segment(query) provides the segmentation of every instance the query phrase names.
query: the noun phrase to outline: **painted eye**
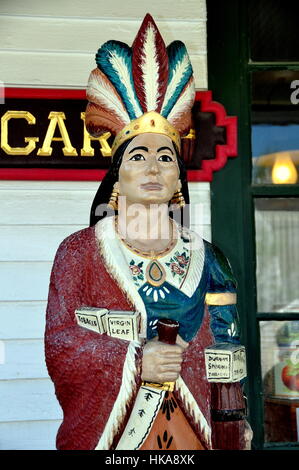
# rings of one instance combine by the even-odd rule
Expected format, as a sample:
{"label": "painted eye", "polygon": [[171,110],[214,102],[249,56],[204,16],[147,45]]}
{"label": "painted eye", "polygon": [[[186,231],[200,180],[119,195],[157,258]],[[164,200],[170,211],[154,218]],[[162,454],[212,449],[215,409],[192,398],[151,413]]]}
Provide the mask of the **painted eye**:
{"label": "painted eye", "polygon": [[172,162],[173,160],[171,156],[167,155],[161,155],[158,159],[158,161],[167,162]]}
{"label": "painted eye", "polygon": [[137,154],[133,156],[129,159],[132,161],[138,161],[145,160],[145,157],[144,156],[140,154]]}

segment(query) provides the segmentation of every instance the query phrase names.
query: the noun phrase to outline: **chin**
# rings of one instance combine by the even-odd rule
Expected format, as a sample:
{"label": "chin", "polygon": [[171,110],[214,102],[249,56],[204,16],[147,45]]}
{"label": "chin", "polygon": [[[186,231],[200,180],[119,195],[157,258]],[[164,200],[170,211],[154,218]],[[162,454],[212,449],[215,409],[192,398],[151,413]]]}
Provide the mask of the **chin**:
{"label": "chin", "polygon": [[150,198],[151,197],[144,199],[139,203],[146,205],[155,204],[164,204],[168,205],[169,200],[161,197],[161,198],[154,197]]}

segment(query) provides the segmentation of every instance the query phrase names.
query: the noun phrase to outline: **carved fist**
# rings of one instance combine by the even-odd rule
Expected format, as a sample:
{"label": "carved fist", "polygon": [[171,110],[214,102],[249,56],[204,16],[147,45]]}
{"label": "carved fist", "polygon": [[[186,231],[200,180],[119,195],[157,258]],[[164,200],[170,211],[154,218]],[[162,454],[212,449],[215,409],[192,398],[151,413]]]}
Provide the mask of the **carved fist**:
{"label": "carved fist", "polygon": [[141,377],[143,381],[147,381],[155,383],[172,382],[176,381],[180,373],[184,350],[188,347],[188,343],[184,342],[178,335],[176,345],[170,345],[159,341],[155,338],[147,342],[143,349],[142,372]]}

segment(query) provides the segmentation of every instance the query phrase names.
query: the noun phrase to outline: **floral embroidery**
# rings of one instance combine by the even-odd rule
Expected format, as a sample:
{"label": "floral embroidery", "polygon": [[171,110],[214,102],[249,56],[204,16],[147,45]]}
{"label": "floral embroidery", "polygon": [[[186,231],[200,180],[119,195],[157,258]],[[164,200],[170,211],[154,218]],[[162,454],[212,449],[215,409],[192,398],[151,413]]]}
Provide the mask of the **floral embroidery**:
{"label": "floral embroidery", "polygon": [[186,266],[188,263],[189,257],[187,260],[186,255],[184,252],[182,255],[178,255],[177,258],[178,262],[180,266]]}
{"label": "floral embroidery", "polygon": [[179,275],[177,276],[182,277],[186,274],[186,269],[190,260],[190,256],[187,256],[186,252],[187,250],[180,254],[177,250],[170,260],[170,262],[165,264],[170,268],[173,276]]}
{"label": "floral embroidery", "polygon": [[171,270],[175,276],[175,274],[181,275],[184,274],[184,270],[180,268],[180,267],[177,263],[171,262],[173,263],[168,263],[169,267],[170,266]]}
{"label": "floral embroidery", "polygon": [[132,259],[129,266],[132,273],[134,282],[138,284],[138,280],[144,281],[144,275],[142,267],[143,266],[143,262],[136,264],[134,260]]}

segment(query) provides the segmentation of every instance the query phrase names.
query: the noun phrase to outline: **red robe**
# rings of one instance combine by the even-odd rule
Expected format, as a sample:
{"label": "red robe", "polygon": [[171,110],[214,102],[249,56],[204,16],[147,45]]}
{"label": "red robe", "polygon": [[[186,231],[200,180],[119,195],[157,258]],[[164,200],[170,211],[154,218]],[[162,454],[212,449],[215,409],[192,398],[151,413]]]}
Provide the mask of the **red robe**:
{"label": "red robe", "polygon": [[[46,362],[50,376],[54,383],[57,398],[63,410],[63,420],[57,435],[57,449],[115,449],[130,414],[141,380],[142,349],[139,345],[87,330],[77,325],[74,312],[78,308],[85,306],[103,307],[108,309],[125,310],[135,310],[136,306],[124,285],[118,280],[105,246],[100,247],[95,232],[95,226],[72,234],[62,242],[56,254],[50,280],[45,337]],[[184,387],[177,387],[174,394],[179,404],[199,439],[207,448],[211,448],[209,431],[210,421],[210,387],[205,375],[204,348],[215,342],[209,326],[209,315],[207,308],[201,327],[185,352],[181,373]],[[122,385],[126,374],[128,382],[124,392]]]}

